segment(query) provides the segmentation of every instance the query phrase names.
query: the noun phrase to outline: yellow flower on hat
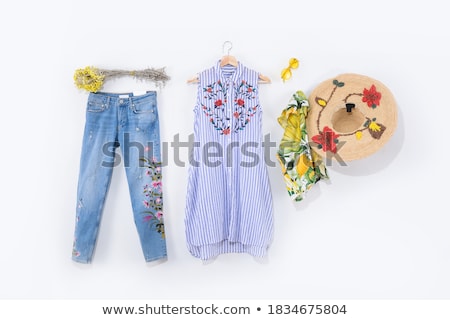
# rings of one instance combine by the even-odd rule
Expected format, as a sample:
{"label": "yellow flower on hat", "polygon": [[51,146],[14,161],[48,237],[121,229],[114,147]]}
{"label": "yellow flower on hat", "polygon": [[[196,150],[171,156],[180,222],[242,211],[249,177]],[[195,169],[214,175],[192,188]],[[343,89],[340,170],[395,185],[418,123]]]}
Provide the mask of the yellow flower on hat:
{"label": "yellow flower on hat", "polygon": [[381,131],[381,126],[376,123],[377,122],[371,121],[369,125],[369,129],[375,132],[377,132]]}
{"label": "yellow flower on hat", "polygon": [[322,98],[318,97],[317,96],[315,100],[316,102],[316,103],[322,107],[326,107],[327,103],[327,101]]}
{"label": "yellow flower on hat", "polygon": [[357,140],[361,140],[363,136],[363,135],[362,131],[357,131],[355,134],[355,136]]}

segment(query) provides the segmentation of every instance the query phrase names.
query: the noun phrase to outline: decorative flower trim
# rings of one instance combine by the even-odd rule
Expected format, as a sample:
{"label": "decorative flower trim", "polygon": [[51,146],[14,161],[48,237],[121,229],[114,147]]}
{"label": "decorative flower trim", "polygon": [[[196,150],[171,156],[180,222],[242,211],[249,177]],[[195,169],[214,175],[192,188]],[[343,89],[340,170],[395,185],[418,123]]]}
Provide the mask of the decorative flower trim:
{"label": "decorative flower trim", "polygon": [[257,90],[253,85],[249,84],[244,80],[239,84],[233,87],[235,98],[233,102],[233,107],[231,117],[229,114],[230,110],[227,110],[227,93],[229,89],[227,85],[223,85],[221,81],[219,80],[203,88],[203,98],[210,102],[202,104],[201,105],[203,113],[208,117],[210,122],[221,135],[230,135],[232,126],[233,132],[237,133],[245,128],[259,108],[259,105],[253,105],[249,103],[251,100],[256,98]]}
{"label": "decorative flower trim", "polygon": [[96,68],[91,66],[88,66],[83,69],[77,69],[75,72],[73,77],[75,84],[79,89],[83,89],[90,92],[98,92],[102,87],[105,80],[122,76],[131,76],[138,79],[153,81],[158,85],[165,85],[166,81],[170,80],[170,77],[166,75],[164,68],[157,69],[149,68],[142,70],[135,70],[131,71],[123,70],[109,70]]}
{"label": "decorative flower trim", "polygon": [[[315,97],[314,101],[322,108],[319,112],[316,123],[319,134],[312,137],[312,141],[316,143],[318,148],[326,152],[330,151],[336,154],[337,150],[338,138],[341,137],[354,135],[359,142],[363,137],[363,131],[368,130],[373,139],[380,139],[386,128],[383,124],[376,122],[376,118],[371,119],[366,116],[366,121],[363,126],[363,128],[359,128],[353,132],[344,134],[337,134],[330,128],[326,126],[321,129],[320,124],[320,120],[322,113],[330,102],[334,94],[337,89],[345,86],[345,83],[334,78],[333,83],[334,87],[327,100],[321,97]],[[348,99],[353,96],[360,96],[362,102],[366,103],[368,107],[375,109],[380,105],[380,101],[382,97],[382,93],[378,92],[374,84],[372,84],[369,89],[364,88],[362,93],[349,93],[342,101],[347,104]]]}
{"label": "decorative flower trim", "polygon": [[161,174],[161,164],[154,156],[153,159],[141,158],[143,165],[146,169],[145,174],[151,177],[152,181],[150,184],[145,184],[143,187],[144,200],[141,202],[146,210],[143,213],[143,221],[155,227],[157,232],[161,234],[162,238],[165,238],[165,234],[163,214],[163,200]]}

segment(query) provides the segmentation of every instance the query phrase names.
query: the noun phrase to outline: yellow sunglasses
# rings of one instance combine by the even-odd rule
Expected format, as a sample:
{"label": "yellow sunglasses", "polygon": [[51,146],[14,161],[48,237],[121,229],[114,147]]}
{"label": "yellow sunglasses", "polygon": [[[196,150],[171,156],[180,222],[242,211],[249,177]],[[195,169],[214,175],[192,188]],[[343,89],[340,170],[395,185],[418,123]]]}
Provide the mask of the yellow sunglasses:
{"label": "yellow sunglasses", "polygon": [[291,58],[289,61],[289,65],[287,68],[283,69],[281,73],[281,77],[283,80],[283,82],[289,80],[292,76],[292,69],[296,69],[299,67],[299,63],[298,59],[294,58]]}

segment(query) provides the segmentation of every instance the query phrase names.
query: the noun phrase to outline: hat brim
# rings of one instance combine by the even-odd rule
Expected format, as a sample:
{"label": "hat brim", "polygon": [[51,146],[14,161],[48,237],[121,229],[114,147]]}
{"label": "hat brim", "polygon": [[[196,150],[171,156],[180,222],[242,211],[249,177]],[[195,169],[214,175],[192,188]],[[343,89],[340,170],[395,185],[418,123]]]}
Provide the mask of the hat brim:
{"label": "hat brim", "polygon": [[392,136],[397,126],[397,108],[395,100],[389,89],[379,81],[363,75],[355,74],[341,74],[318,85],[309,96],[310,110],[307,119],[307,126],[312,148],[324,157],[347,161],[360,159],[368,156],[378,151]]}

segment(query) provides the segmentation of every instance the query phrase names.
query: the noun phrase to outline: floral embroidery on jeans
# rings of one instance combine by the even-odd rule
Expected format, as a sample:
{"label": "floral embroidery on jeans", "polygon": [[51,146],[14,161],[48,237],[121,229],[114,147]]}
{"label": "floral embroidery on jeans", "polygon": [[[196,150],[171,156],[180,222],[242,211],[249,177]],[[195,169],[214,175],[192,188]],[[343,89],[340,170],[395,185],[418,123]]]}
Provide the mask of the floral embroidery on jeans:
{"label": "floral embroidery on jeans", "polygon": [[257,90],[253,85],[249,84],[244,80],[233,88],[235,98],[233,102],[233,108],[231,116],[230,111],[226,109],[227,103],[227,98],[228,87],[219,80],[211,84],[210,84],[203,88],[204,99],[210,102],[208,103],[201,104],[202,110],[216,130],[222,135],[227,135],[231,133],[231,127],[233,123],[233,131],[237,133],[245,128],[259,108],[259,105],[250,103],[256,96]]}
{"label": "floral embroidery on jeans", "polygon": [[80,256],[80,252],[77,250],[76,249],[76,239],[74,239],[73,243],[72,256],[76,257]]}
{"label": "floral embroidery on jeans", "polygon": [[165,234],[163,218],[163,200],[161,174],[161,164],[155,157],[152,159],[142,158],[143,165],[146,169],[145,174],[151,177],[152,182],[143,186],[144,199],[142,203],[145,209],[143,212],[143,221],[148,223],[156,228],[157,232],[160,233],[163,238],[165,238]]}
{"label": "floral embroidery on jeans", "polygon": [[[77,257],[80,256],[80,252],[76,249],[76,238],[73,239],[73,244],[72,255],[73,257]],[[76,217],[76,221],[75,226],[77,226],[79,221],[79,216],[77,213]],[[80,199],[78,206],[78,208],[80,208],[82,207],[82,203]]]}

